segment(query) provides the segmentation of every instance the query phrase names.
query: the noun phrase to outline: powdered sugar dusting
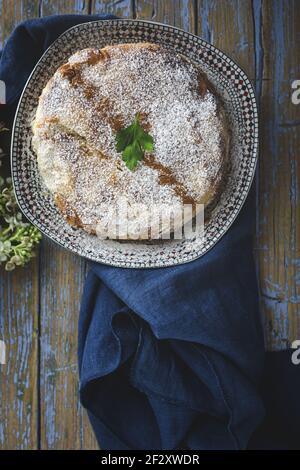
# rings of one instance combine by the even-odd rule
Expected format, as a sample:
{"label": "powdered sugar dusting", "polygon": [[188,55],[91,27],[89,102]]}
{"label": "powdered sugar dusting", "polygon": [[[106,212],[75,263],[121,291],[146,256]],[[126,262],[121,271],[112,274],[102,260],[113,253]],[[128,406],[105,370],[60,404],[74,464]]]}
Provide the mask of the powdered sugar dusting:
{"label": "powdered sugar dusting", "polygon": [[[74,67],[77,81],[65,76],[59,69],[43,91],[33,127],[34,134],[33,145],[37,155],[40,170],[46,184],[51,191],[63,195],[69,206],[75,209],[83,225],[93,227],[102,223],[106,228],[109,221],[109,214],[101,209],[101,203],[113,205],[117,197],[127,197],[130,203],[157,204],[161,202],[173,204],[181,202],[172,185],[161,185],[158,170],[149,167],[142,161],[133,173],[128,169],[115,149],[116,127],[131,125],[136,113],[140,113],[145,126],[154,139],[154,154],[156,161],[171,169],[177,181],[185,186],[187,192],[196,202],[208,204],[215,195],[227,156],[224,147],[225,125],[219,112],[220,104],[216,96],[208,89],[203,94],[199,88],[199,68],[178,55],[164,50],[158,46],[133,44],[105,48],[100,60],[94,60],[100,52],[92,49],[77,52],[68,61]],[[62,166],[63,177],[53,178]],[[147,227],[148,223],[141,214],[139,222]]]}

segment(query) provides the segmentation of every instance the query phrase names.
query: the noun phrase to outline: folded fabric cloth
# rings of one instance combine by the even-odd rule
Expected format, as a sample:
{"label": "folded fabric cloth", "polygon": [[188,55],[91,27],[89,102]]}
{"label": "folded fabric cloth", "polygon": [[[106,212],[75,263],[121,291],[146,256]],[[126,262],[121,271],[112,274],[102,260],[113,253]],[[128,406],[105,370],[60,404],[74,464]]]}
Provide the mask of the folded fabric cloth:
{"label": "folded fabric cloth", "polygon": [[[79,321],[79,350],[80,394],[83,405],[87,408],[100,446],[104,449],[243,449],[248,446],[265,448],[272,447],[270,430],[265,420],[260,428],[264,415],[263,397],[267,405],[267,411],[274,418],[276,410],[287,396],[283,389],[269,401],[270,386],[281,383],[280,374],[271,367],[274,363],[270,355],[268,368],[261,383],[265,354],[258,305],[257,289],[251,242],[252,222],[254,210],[253,199],[250,195],[237,219],[228,232],[212,250],[200,259],[180,266],[156,269],[124,269],[91,263],[91,270],[86,280]],[[0,61],[0,79],[5,81],[7,89],[7,106],[0,108],[0,118],[11,124],[20,93],[33,67],[47,47],[65,30],[76,24],[104,17],[92,16],[67,15],[27,21],[16,28],[6,45]],[[292,421],[294,430],[299,423],[290,403],[289,412],[281,414],[276,422],[286,426]],[[296,366],[285,375],[288,388]],[[276,445],[290,446],[290,442]]]}
{"label": "folded fabric cloth", "polygon": [[251,246],[251,201],[249,201],[230,230],[208,254],[190,263],[174,267],[154,269],[119,269],[94,263],[86,281],[79,324],[79,359],[81,375],[81,400],[92,414],[101,446],[105,448],[140,449],[245,449],[250,437],[263,418],[264,410],[257,388],[264,361],[263,338],[258,309],[256,280]]}

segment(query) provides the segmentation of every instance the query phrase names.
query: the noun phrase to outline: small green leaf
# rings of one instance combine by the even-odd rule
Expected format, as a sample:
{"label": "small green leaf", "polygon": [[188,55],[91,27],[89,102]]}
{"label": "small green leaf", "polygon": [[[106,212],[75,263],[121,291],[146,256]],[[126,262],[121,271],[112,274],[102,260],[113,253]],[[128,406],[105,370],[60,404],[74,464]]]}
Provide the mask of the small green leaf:
{"label": "small green leaf", "polygon": [[133,132],[128,128],[126,129],[124,129],[118,132],[117,137],[116,135],[117,143],[116,148],[118,152],[122,152],[130,143],[133,139]]}
{"label": "small green leaf", "polygon": [[151,135],[145,133],[142,143],[142,145],[145,151],[149,151],[149,152],[153,151],[154,147],[154,144],[153,139]]}
{"label": "small green leaf", "polygon": [[151,152],[154,148],[154,142],[152,136],[144,131],[142,127],[139,122],[139,115],[137,114],[132,124],[126,128],[119,131],[116,136],[116,151],[122,153],[122,158],[126,165],[131,171],[135,169],[137,165],[138,161],[142,160],[144,156],[144,152],[147,151]]}
{"label": "small green leaf", "polygon": [[122,157],[125,162],[127,167],[131,170],[133,170],[136,166],[138,161],[142,160],[144,154],[138,142],[134,140],[134,143],[126,147],[123,152]]}

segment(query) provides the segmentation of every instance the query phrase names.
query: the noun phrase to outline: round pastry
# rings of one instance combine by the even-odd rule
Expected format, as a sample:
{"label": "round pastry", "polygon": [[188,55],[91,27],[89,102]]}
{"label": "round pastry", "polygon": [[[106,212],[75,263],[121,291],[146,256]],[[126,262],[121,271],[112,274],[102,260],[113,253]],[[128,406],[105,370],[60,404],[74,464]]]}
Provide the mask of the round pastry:
{"label": "round pastry", "polygon": [[[41,95],[33,124],[33,148],[36,154],[39,170],[46,186],[53,195],[56,205],[70,224],[102,237],[111,238],[148,239],[161,237],[167,229],[163,224],[152,224],[169,208],[190,204],[193,217],[202,203],[207,208],[213,206],[218,199],[226,176],[229,158],[229,134],[226,117],[222,102],[205,75],[197,66],[179,54],[152,43],[132,43],[108,46],[102,49],[87,49],[79,51],[70,57],[67,63],[60,67],[46,85]],[[120,151],[117,144],[120,133],[139,157],[130,166],[125,157],[132,154]],[[125,130],[135,122],[149,144],[144,146],[138,141],[131,140]],[[182,219],[174,217],[172,230],[182,226]],[[125,229],[130,221],[130,233]],[[132,133],[132,139],[138,138]]]}

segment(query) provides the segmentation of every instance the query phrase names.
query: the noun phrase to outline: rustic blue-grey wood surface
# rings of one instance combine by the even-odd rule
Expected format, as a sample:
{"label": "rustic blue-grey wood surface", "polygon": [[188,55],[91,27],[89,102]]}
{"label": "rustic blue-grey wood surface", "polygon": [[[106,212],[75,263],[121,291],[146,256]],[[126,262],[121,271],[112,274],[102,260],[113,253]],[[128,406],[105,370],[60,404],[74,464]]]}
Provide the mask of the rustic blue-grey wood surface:
{"label": "rustic blue-grey wood surface", "polygon": [[[254,249],[257,263],[262,316],[265,328],[267,349],[283,349],[300,336],[300,212],[299,189],[300,163],[300,105],[296,106],[291,101],[291,82],[300,78],[300,0],[114,0],[10,1],[0,0],[0,37],[2,46],[16,24],[28,18],[67,13],[114,13],[122,17],[149,19],[174,25],[197,34],[223,50],[241,65],[253,82],[260,107],[261,150],[257,176],[257,213]],[[0,366],[0,449],[95,449],[96,444],[84,412],[78,402],[78,385],[76,360],[77,322],[80,299],[87,267],[86,262],[44,239],[37,257],[26,268],[10,273],[1,272],[0,287],[0,338],[7,342],[7,364]]]}

